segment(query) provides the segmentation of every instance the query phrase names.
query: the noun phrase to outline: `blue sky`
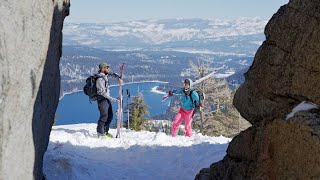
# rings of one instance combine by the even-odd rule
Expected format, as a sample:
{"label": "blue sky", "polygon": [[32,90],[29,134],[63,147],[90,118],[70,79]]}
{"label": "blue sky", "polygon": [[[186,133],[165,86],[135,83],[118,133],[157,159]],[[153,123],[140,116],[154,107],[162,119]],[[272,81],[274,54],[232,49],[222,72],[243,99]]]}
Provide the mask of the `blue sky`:
{"label": "blue sky", "polygon": [[115,22],[135,20],[150,19],[188,18],[197,18],[212,19],[216,18],[221,19],[234,19],[240,17],[257,17],[270,18],[278,10],[280,6],[286,4],[290,0],[75,0],[71,2],[71,15],[65,20],[68,22]]}

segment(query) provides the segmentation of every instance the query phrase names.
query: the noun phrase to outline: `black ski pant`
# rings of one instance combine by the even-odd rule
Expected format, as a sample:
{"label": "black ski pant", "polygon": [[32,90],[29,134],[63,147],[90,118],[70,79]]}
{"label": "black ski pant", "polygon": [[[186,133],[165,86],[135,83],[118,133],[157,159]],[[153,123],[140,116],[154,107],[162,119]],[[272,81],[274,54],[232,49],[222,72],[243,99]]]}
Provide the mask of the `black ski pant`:
{"label": "black ski pant", "polygon": [[102,134],[107,133],[108,133],[110,124],[112,122],[113,118],[113,114],[111,102],[107,99],[103,99],[103,100],[98,101],[98,108],[100,112],[100,117],[98,121],[97,130],[97,132]]}

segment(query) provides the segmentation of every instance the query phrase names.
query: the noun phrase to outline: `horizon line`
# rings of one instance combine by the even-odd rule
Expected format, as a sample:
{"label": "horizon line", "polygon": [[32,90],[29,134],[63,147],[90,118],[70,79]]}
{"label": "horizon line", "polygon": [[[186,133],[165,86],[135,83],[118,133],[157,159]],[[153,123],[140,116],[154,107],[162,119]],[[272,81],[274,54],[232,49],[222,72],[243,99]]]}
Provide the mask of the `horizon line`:
{"label": "horizon line", "polygon": [[132,22],[137,21],[157,21],[174,20],[217,20],[228,21],[232,21],[242,19],[256,19],[269,20],[270,18],[259,16],[240,16],[242,17],[232,18],[200,18],[196,17],[192,18],[172,18],[154,19],[150,18],[146,19],[125,20],[121,21],[116,21],[102,22],[104,21],[98,22],[87,22],[71,21],[65,20],[65,23],[69,23],[84,24],[115,24]]}

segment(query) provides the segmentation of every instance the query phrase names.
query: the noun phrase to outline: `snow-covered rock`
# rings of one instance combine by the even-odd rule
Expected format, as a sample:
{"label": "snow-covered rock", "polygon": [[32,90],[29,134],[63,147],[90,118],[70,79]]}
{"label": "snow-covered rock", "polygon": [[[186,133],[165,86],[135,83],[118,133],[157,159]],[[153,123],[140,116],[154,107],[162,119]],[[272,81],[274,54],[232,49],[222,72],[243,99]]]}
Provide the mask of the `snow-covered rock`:
{"label": "snow-covered rock", "polygon": [[288,119],[293,117],[295,114],[296,113],[302,111],[307,111],[313,109],[317,109],[318,107],[319,106],[315,104],[310,102],[304,101],[302,102],[294,108],[293,109],[291,113],[287,115],[286,120],[288,120]]}
{"label": "snow-covered rock", "polygon": [[[145,131],[138,132],[122,129],[122,135],[120,139],[98,139],[96,136],[96,124],[79,124],[75,125],[56,126],[52,129],[49,146],[44,159],[44,172],[48,179],[146,179],[193,179],[198,171],[204,166],[208,166],[213,162],[220,161],[226,153],[226,149],[231,139],[223,137],[210,137],[197,134],[190,138],[182,136],[172,137],[162,133],[149,132]],[[110,133],[115,135],[116,130],[111,128]]]}

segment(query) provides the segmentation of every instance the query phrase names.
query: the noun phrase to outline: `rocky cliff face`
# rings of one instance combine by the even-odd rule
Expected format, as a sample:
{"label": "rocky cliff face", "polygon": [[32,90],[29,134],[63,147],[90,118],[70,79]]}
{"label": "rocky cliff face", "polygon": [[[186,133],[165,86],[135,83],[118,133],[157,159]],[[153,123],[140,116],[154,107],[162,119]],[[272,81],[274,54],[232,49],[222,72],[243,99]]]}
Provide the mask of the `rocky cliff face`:
{"label": "rocky cliff face", "polygon": [[288,4],[280,8],[267,25],[265,30],[266,40],[256,54],[254,62],[245,76],[246,80],[236,93],[234,100],[234,104],[244,118],[251,122],[253,126],[235,137],[229,146],[226,157],[221,161],[212,165],[208,168],[202,170],[195,179],[320,179],[320,120],[320,110],[303,111],[286,121],[285,116],[298,104],[305,100],[320,104],[320,32],[320,0],[291,0]]}
{"label": "rocky cliff face", "polygon": [[0,179],[42,179],[42,163],[43,155],[47,147],[49,136],[53,122],[55,112],[58,102],[60,81],[59,64],[61,53],[63,20],[69,13],[69,0],[35,1],[27,0],[23,1],[15,0],[10,1],[0,1],[0,8],[0,100]]}

